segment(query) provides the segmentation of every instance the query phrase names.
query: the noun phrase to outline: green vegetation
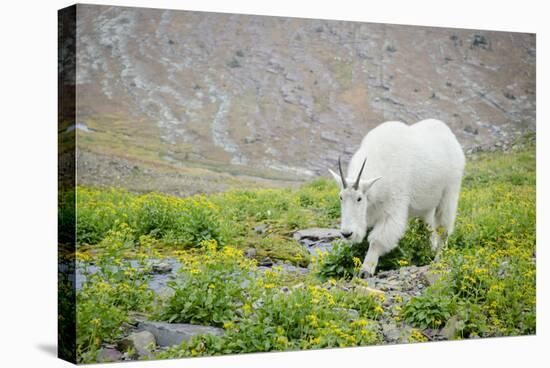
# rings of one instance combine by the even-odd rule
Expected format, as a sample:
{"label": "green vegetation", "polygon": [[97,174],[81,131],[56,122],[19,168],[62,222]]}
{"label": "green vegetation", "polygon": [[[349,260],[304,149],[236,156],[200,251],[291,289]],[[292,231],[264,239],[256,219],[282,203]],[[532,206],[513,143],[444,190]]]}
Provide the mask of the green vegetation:
{"label": "green vegetation", "polygon": [[[293,290],[285,291],[281,288],[287,281],[280,266],[262,273],[256,269],[255,262],[244,258],[242,252],[228,245],[219,251],[215,241],[204,242],[204,251],[193,255],[186,255],[181,258],[184,265],[180,279],[171,285],[175,292],[160,308],[158,317],[167,321],[199,323],[225,327],[225,336],[199,336],[186,343],[162,353],[159,357],[190,356],[229,353],[362,345],[379,342],[379,337],[374,328],[374,324],[367,320],[377,318],[376,300],[372,297],[346,293],[337,289],[330,291],[312,280],[302,284],[294,285]],[[351,324],[347,309],[355,306],[359,311],[359,318]]]}
{"label": "green vegetation", "polygon": [[409,321],[420,327],[438,320],[444,325],[451,314],[457,318],[455,338],[521,335],[535,333],[536,323],[536,270],[535,259],[536,231],[535,148],[531,146],[520,151],[506,154],[498,153],[481,155],[478,161],[468,164],[461,195],[455,233],[449,238],[449,247],[435,267],[442,275],[441,279],[421,297],[412,299],[404,309],[404,314]]}
{"label": "green vegetation", "polygon": [[406,321],[420,328],[436,328],[441,327],[443,321],[447,321],[451,316],[451,300],[438,294],[434,294],[431,289],[423,295],[412,299],[406,306],[402,314]]}
{"label": "green vegetation", "polygon": [[[152,305],[154,294],[147,286],[149,279],[149,269],[148,260],[158,254],[154,249],[152,239],[146,236],[141,236],[139,242],[135,242],[133,232],[124,222],[116,229],[110,230],[102,241],[96,247],[101,250],[93,259],[98,269],[94,274],[88,270],[89,262],[92,258],[88,253],[76,252],[77,262],[81,262],[87,279],[82,288],[77,292],[76,299],[77,327],[77,355],[81,361],[94,361],[97,350],[103,342],[113,342],[123,334],[122,326],[124,322],[128,322],[128,313],[132,311],[149,311]],[[136,265],[125,257],[128,251],[132,251]]]}
{"label": "green vegetation", "polygon": [[[276,189],[232,190],[218,194],[178,198],[158,193],[136,194],[117,189],[77,188],[77,232],[79,247],[77,258],[83,265],[93,261],[98,268],[96,273],[85,271],[88,279],[77,293],[77,343],[79,362],[92,362],[101,343],[113,342],[120,337],[131,312],[138,311],[165,321],[205,324],[224,327],[224,336],[199,336],[158,354],[158,358],[376,344],[382,341],[376,326],[386,307],[382,298],[358,292],[363,281],[353,278],[367,249],[366,243],[349,246],[337,244],[331,252],[312,257],[291,237],[294,230],[314,226],[337,227],[340,211],[336,185],[329,179],[318,179],[295,190]],[[454,321],[455,338],[519,335],[535,333],[535,151],[532,145],[515,152],[484,154],[467,166],[455,231],[441,257],[432,267],[443,276],[422,295],[406,301],[399,317],[419,329],[440,328]],[[422,265],[433,262],[429,244],[429,230],[419,220],[412,220],[410,228],[397,249],[380,260],[380,269],[393,269],[408,265]],[[176,256],[182,265],[177,278],[169,285],[174,292],[168,296],[156,296],[148,288],[148,259]],[[265,257],[311,268],[307,275],[295,274],[277,267],[265,271],[258,268],[256,260],[245,257],[243,251],[255,247],[258,259]],[[426,337],[414,329],[408,341],[423,341]],[[253,229],[260,225],[264,226],[262,232]],[[60,212],[61,220],[68,214]]]}
{"label": "green vegetation", "polygon": [[[435,256],[431,250],[430,233],[428,226],[418,219],[410,219],[408,231],[400,241],[399,246],[380,259],[377,269],[382,270],[396,269],[401,266],[412,265],[422,266],[430,263]],[[351,278],[357,274],[368,249],[368,243],[366,240],[361,243],[350,246],[344,242],[337,242],[330,253],[322,253],[316,259],[318,266],[318,274],[322,279],[333,278]]]}

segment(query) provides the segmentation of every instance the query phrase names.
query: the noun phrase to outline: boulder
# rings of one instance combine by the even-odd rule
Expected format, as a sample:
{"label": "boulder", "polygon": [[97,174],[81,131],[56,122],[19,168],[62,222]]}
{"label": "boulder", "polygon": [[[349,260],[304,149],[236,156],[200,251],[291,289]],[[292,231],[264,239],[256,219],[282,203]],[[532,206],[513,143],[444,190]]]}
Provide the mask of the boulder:
{"label": "boulder", "polygon": [[144,356],[150,354],[152,350],[156,347],[156,341],[155,337],[151,332],[147,331],[142,331],[138,332],[134,332],[126,337],[119,341],[118,347],[122,350],[126,350],[132,347],[139,356]]}
{"label": "boulder", "polygon": [[154,335],[156,341],[159,346],[169,346],[178,345],[183,341],[188,341],[193,336],[202,334],[223,335],[223,329],[215,327],[189,324],[160,322],[152,321],[143,321],[138,324],[138,328],[146,331]]}

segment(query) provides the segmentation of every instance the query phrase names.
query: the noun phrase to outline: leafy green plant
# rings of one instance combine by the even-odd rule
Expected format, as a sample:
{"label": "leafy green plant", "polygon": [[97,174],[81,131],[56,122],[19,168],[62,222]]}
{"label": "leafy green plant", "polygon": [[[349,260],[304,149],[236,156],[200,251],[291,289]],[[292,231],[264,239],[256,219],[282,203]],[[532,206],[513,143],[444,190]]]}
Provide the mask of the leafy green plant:
{"label": "leafy green plant", "polygon": [[[399,243],[398,247],[380,258],[377,269],[381,270],[396,269],[404,265],[415,265],[420,266],[428,264],[433,258],[433,253],[431,249],[430,240],[431,231],[420,219],[411,219],[409,223],[409,227],[406,233]],[[350,244],[340,241],[336,241],[330,252],[326,254],[322,254],[317,258],[318,268],[317,273],[321,279],[327,279],[331,277],[338,278],[352,278],[359,270],[368,250],[368,234],[363,242],[350,245]]]}
{"label": "leafy green plant", "polygon": [[165,304],[158,314],[158,318],[172,322],[180,322],[221,326],[226,322],[234,319],[237,312],[237,305],[243,305],[245,296],[245,285],[252,279],[250,274],[253,262],[244,258],[241,251],[230,247],[226,247],[218,251],[216,241],[202,241],[205,248],[204,255],[180,257],[184,266],[181,270],[178,279],[169,283],[168,286],[174,290],[174,294]]}
{"label": "leafy green plant", "polygon": [[319,253],[316,260],[317,264],[316,272],[320,279],[325,280],[332,278],[339,278],[350,279],[358,273],[362,264],[362,260],[366,254],[365,243],[351,244],[341,241],[335,241],[334,245],[330,252],[323,252]]}
{"label": "leafy green plant", "polygon": [[428,293],[421,296],[412,298],[404,307],[402,311],[402,315],[406,321],[419,328],[425,329],[428,328],[438,328],[445,324],[452,314],[452,300],[444,295],[436,295]]}
{"label": "leafy green plant", "polygon": [[430,239],[432,231],[421,219],[414,218],[409,221],[408,229],[400,240],[397,247],[389,253],[381,257],[378,266],[378,270],[396,269],[403,265],[412,265],[421,266],[429,264],[435,256],[432,251]]}

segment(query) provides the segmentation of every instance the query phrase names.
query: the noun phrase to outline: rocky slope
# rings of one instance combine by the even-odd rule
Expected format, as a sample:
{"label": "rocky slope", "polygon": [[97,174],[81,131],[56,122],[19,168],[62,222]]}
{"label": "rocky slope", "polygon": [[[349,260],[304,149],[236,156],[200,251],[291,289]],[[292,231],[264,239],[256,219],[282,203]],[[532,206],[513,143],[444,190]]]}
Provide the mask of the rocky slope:
{"label": "rocky slope", "polygon": [[[349,157],[369,130],[385,120],[400,120],[410,124],[425,118],[437,118],[447,122],[465,147],[494,143],[535,129],[535,37],[531,34],[405,26],[335,21],[84,5],[79,5],[77,32],[77,132],[79,139],[79,152],[127,160],[139,166],[203,167],[211,170],[272,178],[305,179],[326,174],[326,166],[334,166],[339,153]],[[79,163],[80,182],[95,184],[93,175],[88,175],[84,161]],[[125,181],[112,179],[108,184],[125,185]]]}

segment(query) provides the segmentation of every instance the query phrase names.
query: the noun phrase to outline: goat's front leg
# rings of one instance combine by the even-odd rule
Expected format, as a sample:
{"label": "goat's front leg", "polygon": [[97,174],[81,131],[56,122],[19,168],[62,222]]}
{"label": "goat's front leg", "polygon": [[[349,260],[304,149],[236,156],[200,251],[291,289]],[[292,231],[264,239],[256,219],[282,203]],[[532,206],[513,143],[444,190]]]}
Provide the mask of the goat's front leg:
{"label": "goat's front leg", "polygon": [[397,212],[393,217],[388,217],[383,221],[376,225],[371,232],[368,238],[369,243],[369,247],[361,269],[358,275],[363,278],[374,275],[378,263],[379,257],[393,250],[398,244],[399,239],[404,235],[407,225],[407,213],[406,210]]}
{"label": "goat's front leg", "polygon": [[362,265],[361,269],[359,273],[359,277],[364,278],[374,275],[378,262],[380,256],[384,254],[384,252],[380,245],[375,242],[371,242],[365,258]]}

